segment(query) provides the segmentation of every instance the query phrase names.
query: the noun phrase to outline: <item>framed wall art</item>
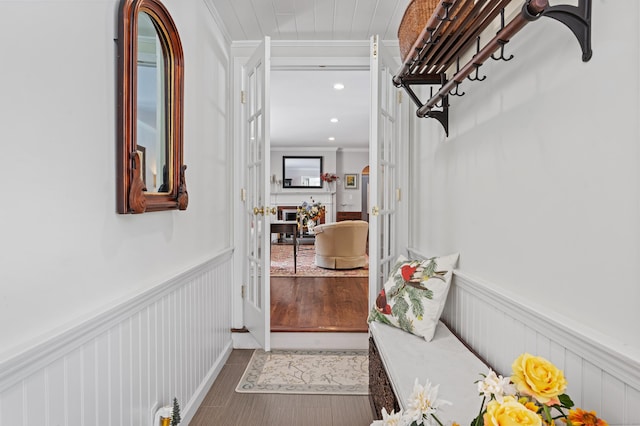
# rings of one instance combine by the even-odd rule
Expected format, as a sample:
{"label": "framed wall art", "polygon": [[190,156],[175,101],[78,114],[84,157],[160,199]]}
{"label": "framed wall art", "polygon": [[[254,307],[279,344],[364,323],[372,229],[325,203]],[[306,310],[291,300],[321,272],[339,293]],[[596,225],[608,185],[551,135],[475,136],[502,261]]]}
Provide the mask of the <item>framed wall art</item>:
{"label": "framed wall art", "polygon": [[344,179],[344,188],[347,189],[357,189],[358,187],[358,174],[345,174]]}

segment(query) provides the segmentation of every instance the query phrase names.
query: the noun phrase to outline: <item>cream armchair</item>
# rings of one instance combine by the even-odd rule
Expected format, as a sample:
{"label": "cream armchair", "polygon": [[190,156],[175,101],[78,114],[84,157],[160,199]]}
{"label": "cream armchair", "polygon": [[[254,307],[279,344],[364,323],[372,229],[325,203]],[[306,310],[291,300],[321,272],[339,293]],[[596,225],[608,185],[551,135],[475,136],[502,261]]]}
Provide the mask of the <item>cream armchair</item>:
{"label": "cream armchair", "polygon": [[360,220],[350,220],[333,223],[318,225],[314,228],[315,238],[315,264],[320,267],[330,269],[350,269],[359,268],[368,264],[367,251],[368,222]]}

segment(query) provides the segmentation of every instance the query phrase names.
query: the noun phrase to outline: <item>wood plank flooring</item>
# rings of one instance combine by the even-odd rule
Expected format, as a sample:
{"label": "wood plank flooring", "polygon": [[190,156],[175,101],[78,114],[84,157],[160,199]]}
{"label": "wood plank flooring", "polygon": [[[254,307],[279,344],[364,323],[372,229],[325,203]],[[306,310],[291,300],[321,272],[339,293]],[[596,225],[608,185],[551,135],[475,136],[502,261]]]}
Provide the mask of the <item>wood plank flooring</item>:
{"label": "wood plank flooring", "polygon": [[253,351],[235,349],[232,353],[191,422],[189,426],[245,426],[249,425],[272,426],[369,426],[373,420],[373,414],[368,396],[317,395],[267,394],[254,394],[236,393],[235,389],[248,363]]}
{"label": "wood plank flooring", "polygon": [[271,332],[367,332],[368,300],[368,278],[364,277],[271,277]]}

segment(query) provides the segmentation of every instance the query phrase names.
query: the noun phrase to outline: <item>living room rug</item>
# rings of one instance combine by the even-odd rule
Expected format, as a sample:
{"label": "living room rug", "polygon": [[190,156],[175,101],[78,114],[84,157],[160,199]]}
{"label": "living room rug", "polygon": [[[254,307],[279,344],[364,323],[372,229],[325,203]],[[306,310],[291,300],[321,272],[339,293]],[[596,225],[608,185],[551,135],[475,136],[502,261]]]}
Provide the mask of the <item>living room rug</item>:
{"label": "living room rug", "polygon": [[344,270],[334,270],[317,267],[314,260],[315,256],[315,248],[313,244],[303,244],[298,247],[296,273],[294,273],[293,254],[293,246],[290,244],[271,244],[271,259],[270,270],[271,276],[278,277],[298,276],[319,277],[368,277],[368,268],[363,268]]}
{"label": "living room rug", "polygon": [[368,354],[366,350],[335,351],[275,350],[268,352],[259,349],[254,351],[253,355],[236,389],[240,393],[318,394],[353,395],[368,395]]}

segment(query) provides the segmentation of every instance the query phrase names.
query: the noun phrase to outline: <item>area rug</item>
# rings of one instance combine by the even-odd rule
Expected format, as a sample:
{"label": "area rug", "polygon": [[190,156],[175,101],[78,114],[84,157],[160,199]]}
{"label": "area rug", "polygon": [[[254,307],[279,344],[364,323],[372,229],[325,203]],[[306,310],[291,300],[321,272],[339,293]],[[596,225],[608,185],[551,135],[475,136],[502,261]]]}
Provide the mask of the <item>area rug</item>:
{"label": "area rug", "polygon": [[353,395],[368,395],[368,354],[366,350],[332,351],[276,350],[269,352],[256,349],[236,389],[240,393],[318,394]]}
{"label": "area rug", "polygon": [[271,244],[271,263],[270,272],[272,277],[306,276],[311,277],[368,277],[368,269],[364,268],[345,270],[334,270],[317,267],[315,264],[315,248],[313,244],[303,244],[298,247],[296,272],[294,274],[293,253],[293,246],[289,244]]}

